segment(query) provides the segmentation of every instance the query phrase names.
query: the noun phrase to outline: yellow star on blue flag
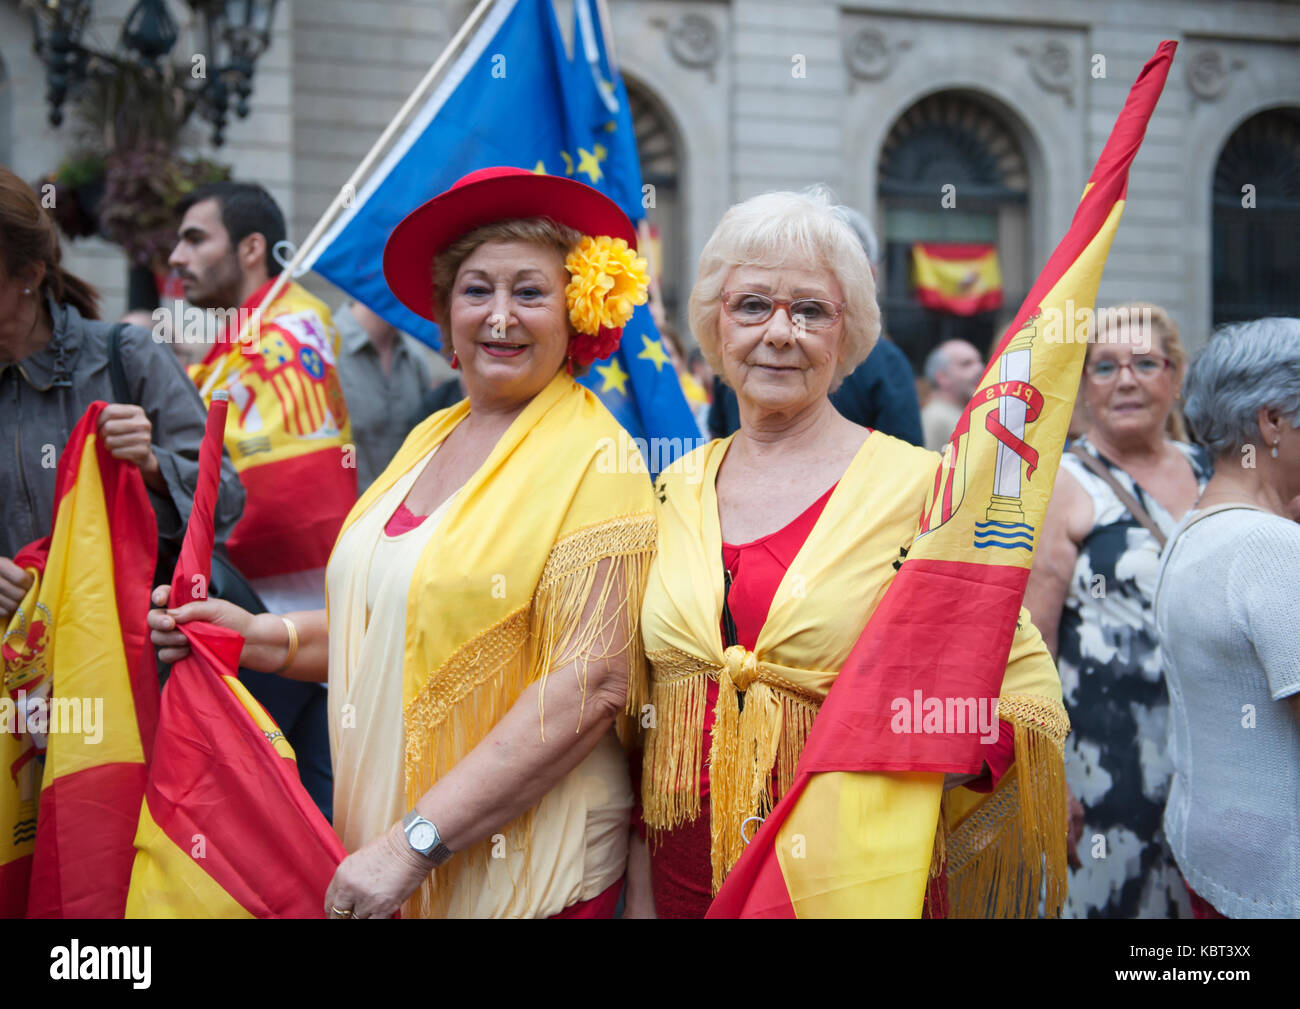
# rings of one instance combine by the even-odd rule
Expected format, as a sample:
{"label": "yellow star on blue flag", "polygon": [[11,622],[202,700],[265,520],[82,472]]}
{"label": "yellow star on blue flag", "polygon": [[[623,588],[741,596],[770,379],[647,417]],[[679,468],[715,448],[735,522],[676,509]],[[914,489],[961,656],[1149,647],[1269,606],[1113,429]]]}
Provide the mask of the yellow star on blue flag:
{"label": "yellow star on blue flag", "polygon": [[604,159],[607,152],[603,146],[597,144],[591,152],[583,148],[578,149],[579,157],[578,172],[585,172],[591,180],[592,184],[598,183],[604,177],[599,162]]}
{"label": "yellow star on blue flag", "polygon": [[623,395],[627,395],[627,383],[630,377],[628,373],[622,368],[617,357],[612,357],[608,365],[597,365],[596,370],[602,378],[603,382],[600,392],[606,393],[615,388]]}
{"label": "yellow star on blue flag", "polygon": [[644,349],[636,355],[638,359],[645,359],[654,363],[656,372],[661,371],[664,364],[670,364],[671,362],[660,339],[652,339],[646,335],[641,335]]}

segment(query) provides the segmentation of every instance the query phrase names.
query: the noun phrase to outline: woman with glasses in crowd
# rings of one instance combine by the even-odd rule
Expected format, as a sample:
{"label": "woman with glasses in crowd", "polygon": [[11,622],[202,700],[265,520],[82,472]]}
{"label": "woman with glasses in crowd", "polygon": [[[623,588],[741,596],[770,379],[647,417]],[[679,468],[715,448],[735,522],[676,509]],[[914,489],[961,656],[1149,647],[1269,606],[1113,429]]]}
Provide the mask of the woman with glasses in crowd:
{"label": "woman with glasses in crowd", "polygon": [[[908,551],[941,457],[847,420],[833,406],[828,394],[869,355],[881,329],[871,269],[860,242],[824,192],[763,194],[729,209],[703,251],[690,303],[690,323],[706,359],[738,396],[740,428],[672,465],[656,485],[658,544],[641,615],[655,725],[647,726],[642,769],[642,816],[653,838],[649,849],[635,844],[629,877],[628,914],[701,917],[743,850],[747,821],[768,811],[791,787],[797,762],[823,702]],[[868,906],[893,917],[920,916],[932,872],[952,886],[932,895],[931,913],[976,914],[1020,913],[1037,898],[1044,856],[1050,873],[1064,869],[1064,794],[1060,750],[1067,727],[1056,674],[1039,635],[1022,610],[1002,684],[997,741],[990,743],[979,774],[956,778],[910,765],[904,754],[879,771],[861,772],[873,796],[866,804],[821,818],[828,834],[848,818],[871,828],[851,831],[849,860],[873,878]],[[1003,809],[1027,809],[1027,822],[1050,824],[1031,841],[1012,828],[960,859],[961,830],[948,838],[948,861],[935,841],[943,809],[978,804],[1015,761],[1022,790],[998,790]],[[846,905],[813,898],[800,913],[843,914]],[[1055,912],[1058,880],[1048,886],[1048,914]],[[812,858],[828,844],[808,838]]]}
{"label": "woman with glasses in crowd", "polygon": [[1041,536],[1025,602],[1058,663],[1065,703],[1073,729],[1066,745],[1066,774],[1071,793],[1070,880],[1065,915],[1081,917],[1187,917],[1187,897],[1163,838],[1161,820],[1172,769],[1164,749],[1169,707],[1152,608],[1161,548],[1179,520],[1193,505],[1211,473],[1206,454],[1181,439],[1182,425],[1176,409],[1187,360],[1175,324],[1163,308],[1137,303],[1098,311],[1096,329],[1087,354],[1080,394],[1090,413],[1090,427],[1065,453]]}

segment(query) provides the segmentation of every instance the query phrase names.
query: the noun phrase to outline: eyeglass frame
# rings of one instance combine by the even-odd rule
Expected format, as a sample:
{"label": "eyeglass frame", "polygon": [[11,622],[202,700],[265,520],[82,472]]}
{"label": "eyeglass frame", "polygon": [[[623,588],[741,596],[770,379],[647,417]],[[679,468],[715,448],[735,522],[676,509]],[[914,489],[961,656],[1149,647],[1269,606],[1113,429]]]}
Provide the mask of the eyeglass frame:
{"label": "eyeglass frame", "polygon": [[[829,329],[842,318],[847,306],[847,302],[838,303],[825,299],[808,297],[791,299],[779,299],[761,292],[743,291],[724,291],[720,294],[720,302],[723,310],[730,319],[738,325],[748,327],[763,325],[773,318],[778,309],[784,309],[793,327],[811,329],[806,322],[797,321],[792,311],[793,305],[802,302],[813,302],[823,305],[828,305],[835,309],[835,314],[826,324],[824,329]],[[726,302],[732,295],[744,295],[765,299],[771,303],[771,311],[764,319],[753,321],[737,319],[732,313]]]}
{"label": "eyeglass frame", "polygon": [[[1091,361],[1086,364],[1084,370],[1089,380],[1101,384],[1108,384],[1117,381],[1122,370],[1128,368],[1136,380],[1143,380],[1144,376],[1140,374],[1134,362],[1142,360],[1159,360],[1162,364],[1161,371],[1145,377],[1150,381],[1174,369],[1176,363],[1166,355],[1157,355],[1145,354],[1136,358],[1132,356],[1126,361],[1122,363],[1107,359],[1103,361]],[[1115,374],[1108,378],[1098,378],[1094,372],[1095,366],[1101,363],[1110,363],[1116,366]]]}

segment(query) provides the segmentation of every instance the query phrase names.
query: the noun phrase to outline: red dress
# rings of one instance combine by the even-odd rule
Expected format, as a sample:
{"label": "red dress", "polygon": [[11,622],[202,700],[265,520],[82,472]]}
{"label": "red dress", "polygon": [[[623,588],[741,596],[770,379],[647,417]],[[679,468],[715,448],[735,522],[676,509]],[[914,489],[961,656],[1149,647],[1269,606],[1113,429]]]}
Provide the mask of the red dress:
{"label": "red dress", "polygon": [[[700,816],[673,830],[660,832],[651,849],[652,888],[658,918],[703,918],[712,900],[712,884],[708,760],[711,744],[711,730],[718,689],[717,679],[709,679],[702,749]],[[782,529],[743,545],[723,544],[723,562],[732,579],[726,601],[735,625],[737,643],[753,651],[780,582],[814,527],[834,489],[834,485],[811,506]],[[1013,761],[1013,727],[1003,721],[998,741],[987,755],[988,772],[966,787],[989,792]]]}

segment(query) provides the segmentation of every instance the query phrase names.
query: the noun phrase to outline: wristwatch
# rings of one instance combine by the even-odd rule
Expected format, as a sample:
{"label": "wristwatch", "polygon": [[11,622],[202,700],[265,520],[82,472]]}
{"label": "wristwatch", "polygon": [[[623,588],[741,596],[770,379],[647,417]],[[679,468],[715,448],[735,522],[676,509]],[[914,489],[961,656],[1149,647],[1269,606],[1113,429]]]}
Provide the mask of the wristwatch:
{"label": "wristwatch", "polygon": [[402,828],[412,849],[432,861],[435,868],[450,859],[453,853],[443,842],[435,825],[413,810],[402,819]]}

